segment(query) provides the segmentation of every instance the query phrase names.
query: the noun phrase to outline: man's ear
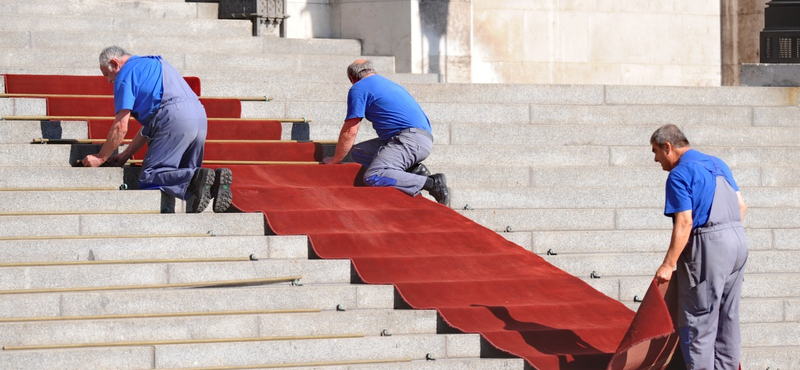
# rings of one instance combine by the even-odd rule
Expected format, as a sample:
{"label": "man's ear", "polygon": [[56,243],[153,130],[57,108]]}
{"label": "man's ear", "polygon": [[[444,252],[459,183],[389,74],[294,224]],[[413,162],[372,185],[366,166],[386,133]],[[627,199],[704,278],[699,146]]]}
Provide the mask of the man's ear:
{"label": "man's ear", "polygon": [[665,142],[662,146],[662,148],[667,155],[671,153],[671,152],[674,148],[670,142]]}
{"label": "man's ear", "polygon": [[110,69],[113,71],[117,71],[119,68],[119,61],[115,59],[111,59],[109,62]]}

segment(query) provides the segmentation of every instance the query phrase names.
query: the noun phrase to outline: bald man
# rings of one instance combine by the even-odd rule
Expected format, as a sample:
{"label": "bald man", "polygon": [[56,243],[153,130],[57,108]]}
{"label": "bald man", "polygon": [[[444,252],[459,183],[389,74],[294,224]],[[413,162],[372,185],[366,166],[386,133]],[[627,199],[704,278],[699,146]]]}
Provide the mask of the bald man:
{"label": "bald man", "polygon": [[[439,173],[432,175],[421,162],[429,156],[433,145],[432,129],[428,118],[414,98],[401,86],[379,75],[369,60],[360,59],[353,62],[347,69],[348,78],[352,84],[348,94],[348,109],[344,124],[341,130],[334,156],[324,158],[324,164],[338,164],[350,153],[353,160],[367,168],[363,181],[370,186],[394,187],[414,197],[424,189],[440,203],[449,206],[449,192],[444,174]],[[354,145],[360,122],[365,118],[370,121],[379,137]]]}

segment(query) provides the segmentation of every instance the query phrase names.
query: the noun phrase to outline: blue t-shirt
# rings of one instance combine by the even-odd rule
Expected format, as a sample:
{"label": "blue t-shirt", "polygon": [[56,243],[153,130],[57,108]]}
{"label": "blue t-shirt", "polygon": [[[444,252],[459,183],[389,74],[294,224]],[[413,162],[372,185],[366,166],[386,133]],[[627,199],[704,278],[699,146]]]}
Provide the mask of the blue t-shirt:
{"label": "blue t-shirt", "polygon": [[675,167],[669,173],[666,184],[666,202],[664,214],[670,216],[683,211],[692,210],[693,223],[692,228],[704,226],[708,220],[716,188],[716,176],[723,176],[735,191],[740,191],[728,166],[718,158],[690,149],[683,154]]}
{"label": "blue t-shirt", "polygon": [[131,56],[117,74],[114,83],[115,114],[124,109],[130,109],[133,117],[145,126],[151,116],[160,107],[163,90],[163,82],[162,67],[159,56]]}
{"label": "blue t-shirt", "polygon": [[346,120],[357,118],[365,118],[372,122],[373,127],[382,141],[387,142],[400,131],[407,128],[420,128],[432,133],[429,119],[415,100],[403,87],[379,75],[373,75],[360,80],[351,87],[348,94],[348,107]]}

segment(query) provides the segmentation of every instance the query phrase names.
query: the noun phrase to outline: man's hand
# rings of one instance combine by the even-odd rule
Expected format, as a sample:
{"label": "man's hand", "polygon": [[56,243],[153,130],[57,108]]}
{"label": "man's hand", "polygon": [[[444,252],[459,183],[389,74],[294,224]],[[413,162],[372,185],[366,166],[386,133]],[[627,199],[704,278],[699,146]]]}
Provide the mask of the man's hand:
{"label": "man's hand", "polygon": [[336,164],[333,159],[333,157],[328,156],[323,158],[323,164]]}
{"label": "man's hand", "polygon": [[120,167],[126,164],[129,158],[129,156],[128,156],[123,153],[119,153],[115,155],[114,155],[107,161],[111,166],[115,166]]}
{"label": "man's hand", "polygon": [[87,155],[82,161],[83,166],[86,167],[98,167],[102,165],[102,164],[106,162],[105,160],[95,155]]}
{"label": "man's hand", "polygon": [[670,281],[673,273],[673,268],[663,263],[658,269],[655,275],[656,284],[661,284]]}

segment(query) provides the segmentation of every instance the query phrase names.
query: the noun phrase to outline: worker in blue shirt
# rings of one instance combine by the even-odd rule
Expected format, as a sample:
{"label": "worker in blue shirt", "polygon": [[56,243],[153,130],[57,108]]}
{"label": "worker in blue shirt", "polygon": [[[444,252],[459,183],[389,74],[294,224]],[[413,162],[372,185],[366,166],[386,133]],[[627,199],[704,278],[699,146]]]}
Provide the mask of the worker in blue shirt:
{"label": "worker in blue shirt", "polygon": [[[159,189],[171,196],[189,201],[190,212],[202,212],[214,198],[214,212],[225,212],[230,206],[232,199],[230,188],[233,173],[227,168],[210,169],[202,167],[204,146],[207,130],[207,119],[205,110],[198,98],[177,70],[159,56],[132,56],[119,46],[105,48],[99,58],[101,72],[114,86],[115,117],[106,141],[97,154],[87,155],[82,161],[84,166],[95,167],[107,162],[112,165],[123,166],[131,156],[147,143],[148,147],[138,181],[140,189]],[[131,116],[142,124],[142,128],[124,151],[114,155],[128,131],[128,124]]]}
{"label": "worker in blue shirt", "polygon": [[[371,62],[362,58],[353,62],[347,69],[348,77],[352,85],[348,94],[348,106],[346,118],[340,133],[334,156],[322,159],[325,164],[339,164],[350,153],[353,161],[367,167],[363,181],[370,186],[381,186],[394,187],[414,197],[424,189],[440,203],[449,206],[449,192],[444,174],[439,173],[432,175],[421,162],[429,156],[433,145],[433,139],[430,121],[414,98],[401,86],[377,74]],[[372,122],[372,126],[378,134],[377,138],[354,145],[360,122],[365,118]]]}
{"label": "worker in blue shirt", "polygon": [[691,149],[688,140],[677,126],[669,124],[661,127],[653,133],[650,140],[655,159],[669,173],[666,184],[666,201],[664,214],[673,218],[673,228],[670,244],[665,258],[654,278],[659,284],[670,280],[676,267],[675,276],[678,294],[678,326],[681,350],[688,369],[735,370],[739,368],[741,341],[739,310],[743,277],[748,254],[748,245],[742,223],[747,206],[728,166],[720,159]]}

